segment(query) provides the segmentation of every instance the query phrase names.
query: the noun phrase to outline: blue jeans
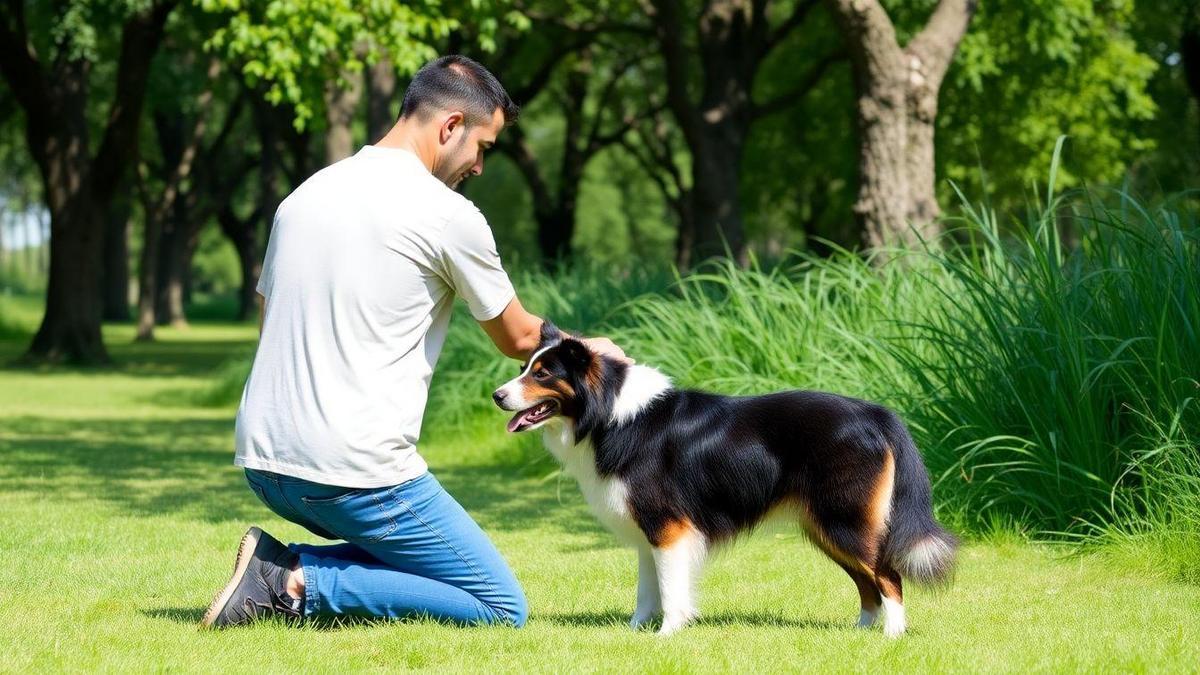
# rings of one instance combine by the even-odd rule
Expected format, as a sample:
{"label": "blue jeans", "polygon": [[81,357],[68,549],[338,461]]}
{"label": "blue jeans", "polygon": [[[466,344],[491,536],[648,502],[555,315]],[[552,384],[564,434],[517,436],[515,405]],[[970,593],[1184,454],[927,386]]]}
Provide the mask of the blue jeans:
{"label": "blue jeans", "polygon": [[305,583],[304,616],[350,616],[396,618],[419,616],[464,623],[506,623],[522,627],[528,616],[527,602],[515,576],[481,529],[430,473],[392,487],[357,489],[325,485],[270,472],[246,469],[247,480],[255,494],[278,515],[328,539],[341,539],[347,543],[328,545],[290,544],[289,548],[299,554]]}

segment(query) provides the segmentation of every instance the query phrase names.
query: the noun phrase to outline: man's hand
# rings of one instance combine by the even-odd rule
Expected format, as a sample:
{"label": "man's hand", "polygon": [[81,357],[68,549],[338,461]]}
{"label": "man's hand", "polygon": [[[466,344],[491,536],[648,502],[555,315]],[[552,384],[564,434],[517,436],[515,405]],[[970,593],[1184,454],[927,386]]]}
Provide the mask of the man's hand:
{"label": "man's hand", "polygon": [[601,355],[608,357],[628,365],[632,365],[636,362],[624,353],[622,349],[606,337],[595,337],[591,338],[584,338],[582,341],[590,350]]}

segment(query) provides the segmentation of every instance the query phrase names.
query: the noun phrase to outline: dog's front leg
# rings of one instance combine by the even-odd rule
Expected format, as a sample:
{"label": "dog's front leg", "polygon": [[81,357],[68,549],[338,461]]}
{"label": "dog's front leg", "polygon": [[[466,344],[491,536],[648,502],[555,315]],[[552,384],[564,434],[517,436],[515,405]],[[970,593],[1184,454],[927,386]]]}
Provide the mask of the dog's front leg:
{"label": "dog's front leg", "polygon": [[658,578],[654,556],[648,546],[638,547],[638,586],[635,612],[630,622],[630,627],[635,630],[639,629],[662,612]]}
{"label": "dog's front leg", "polygon": [[689,528],[670,541],[653,549],[653,553],[663,613],[663,621],[659,635],[670,635],[686,625],[697,615],[693,597],[693,586],[707,552],[707,547],[703,536],[693,529]]}

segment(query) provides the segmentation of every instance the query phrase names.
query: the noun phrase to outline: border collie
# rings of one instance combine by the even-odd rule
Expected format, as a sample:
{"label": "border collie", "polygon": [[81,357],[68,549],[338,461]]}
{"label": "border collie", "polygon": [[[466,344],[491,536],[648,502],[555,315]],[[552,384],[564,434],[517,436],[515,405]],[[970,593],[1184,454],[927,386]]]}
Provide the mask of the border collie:
{"label": "border collie", "polygon": [[506,427],[513,433],[544,427],[544,444],[578,482],[591,511],[621,540],[637,549],[639,569],[636,608],[630,624],[636,630],[662,614],[661,634],[673,634],[697,616],[692,586],[709,551],[749,530],[769,516],[781,515],[800,525],[812,542],[853,578],[861,599],[858,627],[872,627],[883,608],[885,636],[896,637],[906,630],[901,579],[933,585],[948,581],[958,543],[932,516],[930,481],[913,441],[899,417],[880,405],[832,394],[812,391],[790,391],[759,396],[731,397],[674,388],[668,378],[653,368],[622,363],[590,351],[585,344],[545,322],[540,344],[517,377],[496,390],[492,397],[503,410],[518,411]]}

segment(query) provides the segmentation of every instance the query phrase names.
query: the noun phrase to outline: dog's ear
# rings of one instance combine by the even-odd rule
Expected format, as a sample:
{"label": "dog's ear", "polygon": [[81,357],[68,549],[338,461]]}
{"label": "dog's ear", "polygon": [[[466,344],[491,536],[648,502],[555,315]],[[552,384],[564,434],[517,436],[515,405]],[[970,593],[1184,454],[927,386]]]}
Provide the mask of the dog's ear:
{"label": "dog's ear", "polygon": [[587,367],[591,362],[594,356],[590,349],[581,341],[573,337],[564,337],[559,348],[562,357],[567,364],[577,369],[582,369]]}
{"label": "dog's ear", "polygon": [[544,320],[540,330],[540,342],[539,346],[543,347],[558,343],[567,335],[559,329],[549,320]]}

